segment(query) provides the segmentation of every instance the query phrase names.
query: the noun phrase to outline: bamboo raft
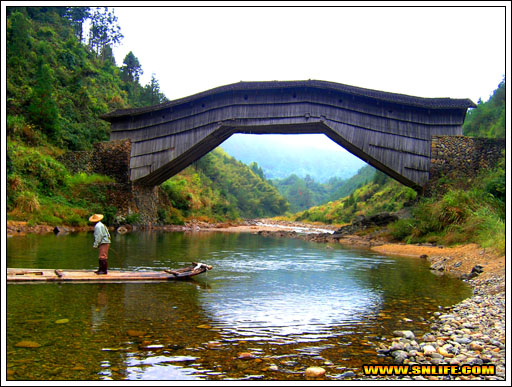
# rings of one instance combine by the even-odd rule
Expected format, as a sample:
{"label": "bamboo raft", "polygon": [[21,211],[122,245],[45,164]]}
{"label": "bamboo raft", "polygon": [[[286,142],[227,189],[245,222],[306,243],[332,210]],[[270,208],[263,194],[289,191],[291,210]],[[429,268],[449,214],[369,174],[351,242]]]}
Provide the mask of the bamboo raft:
{"label": "bamboo raft", "polygon": [[165,269],[160,271],[136,271],[108,270],[108,274],[96,274],[94,270],[78,270],[56,269],[37,269],[7,268],[7,282],[65,282],[69,281],[82,282],[121,282],[144,281],[165,281],[189,278],[205,272],[212,269],[212,266],[194,262],[192,265],[176,270]]}

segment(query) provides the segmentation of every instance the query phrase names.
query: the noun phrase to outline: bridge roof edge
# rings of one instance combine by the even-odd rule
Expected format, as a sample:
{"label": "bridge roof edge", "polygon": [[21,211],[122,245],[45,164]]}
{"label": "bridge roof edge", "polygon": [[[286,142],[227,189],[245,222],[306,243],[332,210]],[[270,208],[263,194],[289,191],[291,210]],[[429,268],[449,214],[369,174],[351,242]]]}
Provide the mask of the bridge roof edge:
{"label": "bridge roof edge", "polygon": [[316,80],[306,80],[304,81],[274,81],[240,82],[226,85],[214,88],[182,98],[166,102],[162,104],[147,107],[115,110],[99,117],[107,121],[126,116],[133,116],[163,109],[169,107],[175,106],[218,93],[233,91],[257,90],[302,87],[307,87],[338,91],[354,95],[383,101],[428,109],[464,109],[476,107],[473,101],[469,99],[435,98],[428,98],[381,91],[342,84],[333,82]]}

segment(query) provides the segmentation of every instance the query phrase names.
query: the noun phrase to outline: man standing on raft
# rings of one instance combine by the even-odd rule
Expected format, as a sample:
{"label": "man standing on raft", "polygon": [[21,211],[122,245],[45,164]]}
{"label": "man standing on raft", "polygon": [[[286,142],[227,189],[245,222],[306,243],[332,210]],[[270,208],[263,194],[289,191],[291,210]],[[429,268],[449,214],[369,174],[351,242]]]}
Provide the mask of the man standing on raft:
{"label": "man standing on raft", "polygon": [[107,266],[108,252],[111,241],[111,237],[107,228],[101,221],[103,218],[103,214],[94,214],[89,218],[89,222],[96,223],[94,230],[94,239],[93,248],[99,248],[99,269],[94,273],[99,274],[107,274]]}

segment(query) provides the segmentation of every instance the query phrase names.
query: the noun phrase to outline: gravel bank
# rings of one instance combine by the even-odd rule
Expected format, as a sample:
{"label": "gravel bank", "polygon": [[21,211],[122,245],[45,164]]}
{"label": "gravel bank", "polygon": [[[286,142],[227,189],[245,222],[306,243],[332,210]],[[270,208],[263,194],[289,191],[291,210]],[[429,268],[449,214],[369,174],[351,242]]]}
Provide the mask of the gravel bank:
{"label": "gravel bank", "polygon": [[417,338],[413,332],[396,330],[389,343],[381,343],[377,350],[378,355],[389,358],[389,364],[424,364],[437,365],[441,364],[458,365],[494,365],[496,369],[496,375],[407,376],[398,376],[397,379],[423,380],[505,380],[505,358],[506,354],[505,319],[505,306],[504,277],[497,276],[486,280],[476,279],[468,281],[473,287],[473,296],[449,308],[445,308],[434,314],[431,319],[430,331]]}

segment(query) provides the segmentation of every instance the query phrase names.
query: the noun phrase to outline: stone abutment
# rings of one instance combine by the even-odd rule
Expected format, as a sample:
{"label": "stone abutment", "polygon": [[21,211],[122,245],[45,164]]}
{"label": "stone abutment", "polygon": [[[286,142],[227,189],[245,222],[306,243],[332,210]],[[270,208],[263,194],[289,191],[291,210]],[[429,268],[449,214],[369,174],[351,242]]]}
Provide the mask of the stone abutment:
{"label": "stone abutment", "polygon": [[459,182],[461,186],[470,185],[482,170],[496,167],[500,159],[504,154],[506,143],[505,139],[477,138],[462,136],[433,136],[431,148],[431,164],[429,180],[424,189],[424,194],[430,196],[433,191],[439,192],[443,190],[444,181],[455,181]]}
{"label": "stone abutment", "polygon": [[158,223],[158,208],[170,205],[159,186],[151,187],[134,184],[130,180],[130,170],[131,140],[118,140],[106,142],[96,143],[91,151],[68,152],[60,157],[59,161],[63,162],[72,173],[100,174],[112,178],[113,182],[101,184],[107,185],[105,202],[107,206],[116,208],[116,218],[121,223],[128,217],[137,214],[135,223],[139,225],[150,226]]}

